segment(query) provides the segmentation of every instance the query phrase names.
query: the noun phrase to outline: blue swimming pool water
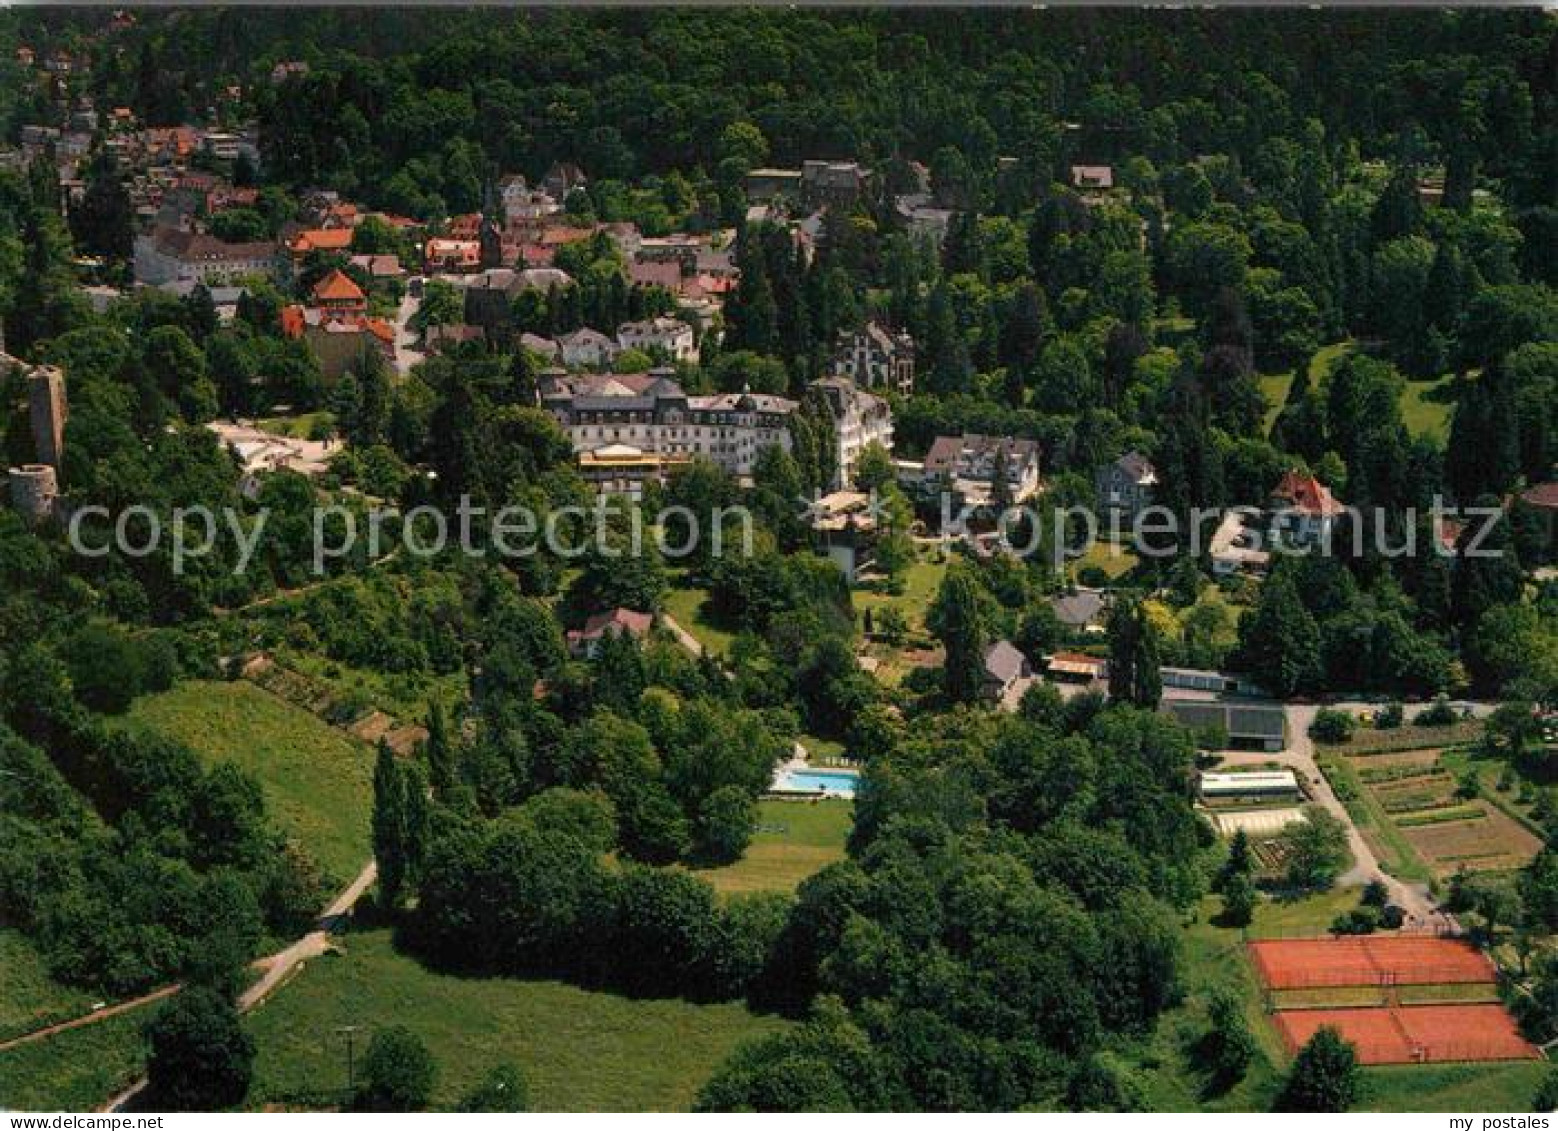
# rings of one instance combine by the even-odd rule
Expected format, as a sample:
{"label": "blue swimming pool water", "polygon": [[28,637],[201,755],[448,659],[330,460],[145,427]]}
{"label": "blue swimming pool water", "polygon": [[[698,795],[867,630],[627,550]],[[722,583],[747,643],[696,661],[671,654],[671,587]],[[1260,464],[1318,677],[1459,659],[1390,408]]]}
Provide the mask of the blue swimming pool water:
{"label": "blue swimming pool water", "polygon": [[833,794],[851,797],[855,795],[858,783],[858,775],[849,772],[813,770],[790,770],[781,772],[775,787],[782,791],[803,791],[808,792],[823,791]]}

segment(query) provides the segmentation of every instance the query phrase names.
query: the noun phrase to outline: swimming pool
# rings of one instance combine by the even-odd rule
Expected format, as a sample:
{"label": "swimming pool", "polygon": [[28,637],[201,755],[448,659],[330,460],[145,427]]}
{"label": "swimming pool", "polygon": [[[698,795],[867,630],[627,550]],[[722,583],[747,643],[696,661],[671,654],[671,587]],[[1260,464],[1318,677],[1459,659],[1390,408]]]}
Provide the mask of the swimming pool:
{"label": "swimming pool", "polygon": [[820,793],[830,796],[850,798],[855,796],[860,775],[848,771],[802,770],[781,770],[776,777],[771,791],[779,793]]}

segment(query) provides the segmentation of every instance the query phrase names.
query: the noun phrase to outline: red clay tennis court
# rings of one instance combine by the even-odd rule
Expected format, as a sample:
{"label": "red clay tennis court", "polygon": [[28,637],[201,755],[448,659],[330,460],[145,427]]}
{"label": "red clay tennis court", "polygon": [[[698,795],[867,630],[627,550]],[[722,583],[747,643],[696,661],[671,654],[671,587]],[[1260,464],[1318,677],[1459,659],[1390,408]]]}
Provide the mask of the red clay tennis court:
{"label": "red clay tennis court", "polygon": [[1473,946],[1457,940],[1426,936],[1356,936],[1318,939],[1259,940],[1248,943],[1253,962],[1266,989],[1281,990],[1355,986],[1490,983],[1498,979],[1492,962]]}
{"label": "red clay tennis court", "polygon": [[1509,1014],[1498,1004],[1469,1004],[1331,1009],[1305,1009],[1278,1011],[1273,1018],[1288,1049],[1294,1053],[1323,1026],[1333,1027],[1355,1046],[1360,1063],[1367,1065],[1467,1061],[1489,1061],[1539,1058],[1538,1050],[1522,1038]]}

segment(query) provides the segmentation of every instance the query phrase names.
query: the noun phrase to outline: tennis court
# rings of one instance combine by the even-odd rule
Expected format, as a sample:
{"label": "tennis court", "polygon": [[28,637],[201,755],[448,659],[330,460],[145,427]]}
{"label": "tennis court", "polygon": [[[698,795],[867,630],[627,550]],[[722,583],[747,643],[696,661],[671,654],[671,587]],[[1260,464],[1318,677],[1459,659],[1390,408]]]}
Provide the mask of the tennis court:
{"label": "tennis court", "polygon": [[1375,985],[1407,985],[1489,983],[1497,981],[1496,970],[1488,957],[1466,942],[1430,936],[1357,936],[1316,939],[1257,940],[1249,943],[1252,959],[1266,989],[1279,990]]}
{"label": "tennis court", "polygon": [[1283,1010],[1274,1015],[1278,1030],[1290,1052],[1296,1052],[1323,1026],[1333,1027],[1356,1048],[1359,1062],[1365,1065],[1535,1059],[1541,1054],[1520,1034],[1508,1012],[1499,1004],[1469,1004],[1330,1009]]}

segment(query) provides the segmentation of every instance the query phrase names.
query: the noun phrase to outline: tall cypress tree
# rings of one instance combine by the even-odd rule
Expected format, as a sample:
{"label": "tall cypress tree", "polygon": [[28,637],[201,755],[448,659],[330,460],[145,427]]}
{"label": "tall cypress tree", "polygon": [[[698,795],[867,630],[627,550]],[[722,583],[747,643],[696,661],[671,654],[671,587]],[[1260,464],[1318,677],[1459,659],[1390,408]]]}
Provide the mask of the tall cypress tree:
{"label": "tall cypress tree", "polygon": [[944,685],[948,698],[957,703],[973,702],[978,698],[982,686],[984,655],[988,641],[982,617],[977,582],[966,569],[954,566],[944,577],[935,600],[927,616],[927,625],[945,647]]}
{"label": "tall cypress tree", "polygon": [[441,704],[435,700],[430,705],[426,723],[428,734],[424,748],[430,785],[435,796],[441,800],[446,798],[454,783],[454,758],[444,711]]}
{"label": "tall cypress tree", "polygon": [[1111,698],[1149,709],[1155,709],[1161,697],[1160,652],[1156,631],[1142,602],[1133,601],[1116,609],[1109,623],[1110,662],[1109,689]]}
{"label": "tall cypress tree", "polygon": [[407,815],[405,781],[400,767],[387,743],[380,739],[374,775],[374,805],[372,819],[372,840],[382,901],[386,908],[393,909],[398,903],[403,891],[409,868],[407,853]]}

